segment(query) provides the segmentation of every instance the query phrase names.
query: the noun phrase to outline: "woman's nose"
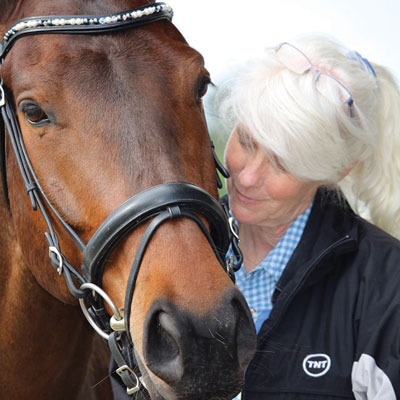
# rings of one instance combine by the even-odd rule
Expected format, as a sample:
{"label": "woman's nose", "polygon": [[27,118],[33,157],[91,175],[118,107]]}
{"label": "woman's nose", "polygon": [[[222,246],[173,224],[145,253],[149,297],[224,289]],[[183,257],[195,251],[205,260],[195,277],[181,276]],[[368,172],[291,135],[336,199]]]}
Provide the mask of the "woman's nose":
{"label": "woman's nose", "polygon": [[268,161],[264,155],[252,155],[246,163],[243,168],[240,172],[238,176],[240,185],[243,187],[259,186],[262,185],[268,173],[268,168],[270,168]]}

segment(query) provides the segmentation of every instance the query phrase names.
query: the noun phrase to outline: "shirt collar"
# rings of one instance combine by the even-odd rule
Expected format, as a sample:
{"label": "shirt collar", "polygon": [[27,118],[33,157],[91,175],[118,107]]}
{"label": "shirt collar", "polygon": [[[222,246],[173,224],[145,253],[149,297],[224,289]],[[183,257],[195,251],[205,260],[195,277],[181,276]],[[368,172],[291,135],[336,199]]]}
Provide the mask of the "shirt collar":
{"label": "shirt collar", "polygon": [[[294,220],[277,244],[275,246],[255,268],[249,274],[253,274],[260,270],[265,270],[272,276],[275,281],[277,281],[281,275],[283,270],[288,262],[300,240],[307,222],[313,205],[313,200],[308,208]],[[226,257],[230,257],[233,253],[230,247]],[[240,270],[244,270],[243,264]]]}

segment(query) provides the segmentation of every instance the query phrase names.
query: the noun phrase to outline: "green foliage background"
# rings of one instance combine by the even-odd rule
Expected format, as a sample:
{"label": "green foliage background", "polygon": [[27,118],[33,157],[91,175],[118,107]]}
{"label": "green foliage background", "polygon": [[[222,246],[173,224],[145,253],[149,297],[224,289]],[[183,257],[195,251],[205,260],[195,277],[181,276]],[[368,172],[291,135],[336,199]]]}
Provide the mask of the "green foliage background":
{"label": "green foliage background", "polygon": [[[218,107],[217,103],[215,99],[218,89],[217,85],[210,85],[209,89],[203,101],[205,114],[209,131],[211,139],[214,144],[216,153],[219,159],[223,165],[225,165],[224,158],[224,152],[225,148],[229,135],[229,128],[225,126],[221,120],[221,117],[218,113]],[[219,195],[222,196],[226,193],[225,178],[221,176],[219,172],[218,173],[220,178],[223,186],[219,191]]]}
{"label": "green foliage background", "polygon": [[[217,156],[222,163],[224,165],[225,165],[224,158],[224,151],[226,143],[225,135],[221,135],[216,132],[210,132],[211,138],[214,144]],[[226,189],[225,178],[218,172],[218,174],[222,183],[223,187],[219,190],[219,195],[222,196],[226,193]]]}

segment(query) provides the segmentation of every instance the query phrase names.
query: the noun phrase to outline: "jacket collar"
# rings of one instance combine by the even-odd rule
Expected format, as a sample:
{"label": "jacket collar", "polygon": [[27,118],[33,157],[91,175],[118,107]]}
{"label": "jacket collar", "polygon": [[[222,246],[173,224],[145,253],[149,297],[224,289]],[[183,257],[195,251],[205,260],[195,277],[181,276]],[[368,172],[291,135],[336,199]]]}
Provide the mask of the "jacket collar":
{"label": "jacket collar", "polygon": [[272,300],[274,307],[268,321],[269,328],[272,329],[294,295],[317,283],[334,269],[345,267],[346,263],[332,262],[332,258],[352,253],[358,248],[358,240],[359,218],[351,209],[348,203],[336,188],[322,187],[317,192],[311,212],[302,237],[277,284]]}
{"label": "jacket collar", "polygon": [[[284,287],[286,282],[292,278],[294,274],[305,272],[310,268],[317,270],[324,275],[329,272],[329,267],[323,262],[328,256],[345,254],[356,250],[358,246],[358,233],[359,217],[354,213],[345,199],[336,188],[328,187],[321,187],[318,191],[315,198],[313,207],[302,237],[286,268],[278,286]],[[322,264],[323,269],[319,268]]]}

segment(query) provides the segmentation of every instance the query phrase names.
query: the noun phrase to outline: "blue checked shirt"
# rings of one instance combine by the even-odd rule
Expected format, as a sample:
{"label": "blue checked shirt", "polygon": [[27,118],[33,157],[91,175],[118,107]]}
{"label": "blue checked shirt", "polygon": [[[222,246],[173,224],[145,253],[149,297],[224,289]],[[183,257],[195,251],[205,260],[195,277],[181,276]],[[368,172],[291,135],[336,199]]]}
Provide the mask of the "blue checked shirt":
{"label": "blue checked shirt", "polygon": [[[235,273],[236,279],[236,284],[243,294],[248,304],[252,314],[257,334],[265,320],[268,318],[272,308],[272,296],[277,282],[300,240],[311,211],[313,201],[306,210],[294,220],[275,247],[271,250],[259,264],[247,274],[244,265]],[[226,255],[227,261],[233,254],[231,246]],[[232,400],[241,400],[241,394],[240,394]]]}
{"label": "blue checked shirt", "polygon": [[[295,219],[277,244],[256,267],[246,274],[244,264],[236,273],[236,284],[243,294],[251,310],[257,333],[257,335],[264,321],[268,318],[272,308],[272,304],[271,300],[277,282],[300,240],[312,208],[312,202],[311,205],[300,215]],[[231,247],[226,256],[228,260],[233,254]]]}

